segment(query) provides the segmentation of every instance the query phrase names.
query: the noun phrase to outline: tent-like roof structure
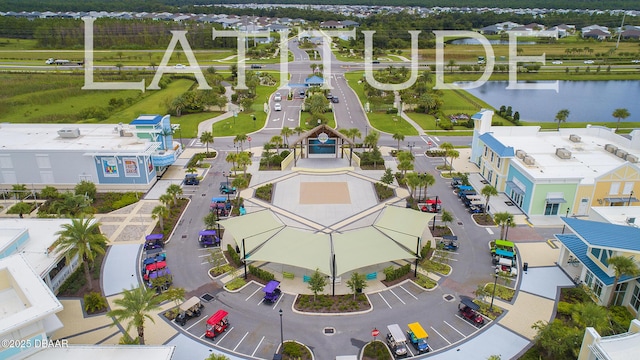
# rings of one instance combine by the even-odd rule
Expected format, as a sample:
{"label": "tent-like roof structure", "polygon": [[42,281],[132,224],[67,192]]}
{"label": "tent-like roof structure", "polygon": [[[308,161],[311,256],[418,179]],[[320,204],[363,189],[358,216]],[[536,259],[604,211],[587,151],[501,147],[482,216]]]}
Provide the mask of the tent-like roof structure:
{"label": "tent-like roof structure", "polygon": [[423,246],[426,235],[428,240],[432,239],[431,234],[426,230],[428,223],[436,215],[394,206],[386,206],[374,225],[341,233],[315,233],[286,226],[277,220],[270,210],[264,210],[242,216],[220,221],[221,225],[232,234],[238,246],[249,261],[260,261],[284,264],[311,270],[317,270],[328,275],[332,274],[332,258],[335,253],[335,272],[336,276],[364,267],[386,262],[415,258],[418,242]]}

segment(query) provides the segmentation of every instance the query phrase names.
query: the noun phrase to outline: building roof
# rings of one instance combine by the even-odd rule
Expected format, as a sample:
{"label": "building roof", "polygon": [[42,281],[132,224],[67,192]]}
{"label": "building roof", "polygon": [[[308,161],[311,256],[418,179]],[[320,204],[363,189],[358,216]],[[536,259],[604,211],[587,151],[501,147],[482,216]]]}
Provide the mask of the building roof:
{"label": "building roof", "polygon": [[482,142],[496,153],[501,157],[514,157],[514,151],[513,147],[504,145],[499,141],[493,137],[492,133],[484,133],[479,137]]}
{"label": "building roof", "polygon": [[[16,254],[0,260],[0,275],[2,287],[0,291],[0,338],[5,338],[5,335],[39,321],[43,321],[63,309],[62,305],[44,282],[28,263],[22,255]],[[53,321],[50,326],[56,326]],[[59,327],[61,325],[56,318]]]}
{"label": "building roof", "polygon": [[581,238],[590,246],[623,251],[635,251],[640,252],[640,228],[633,226],[612,224],[589,220],[585,220],[569,217],[561,217],[568,227]]}
{"label": "building roof", "polygon": [[[148,140],[140,139],[135,136],[120,136],[118,124],[24,124],[2,123],[0,127],[0,136],[3,140],[2,151],[41,151],[45,153],[49,151],[82,151],[106,153],[136,153],[151,152],[155,149],[153,143]],[[63,129],[78,129],[81,136],[74,138],[63,138],[57,132]]]}
{"label": "building roof", "polygon": [[[504,146],[512,146],[516,151],[521,150],[535,160],[535,165],[526,165],[520,158],[516,158],[510,163],[531,179],[555,179],[572,180],[581,184],[594,184],[596,179],[616,169],[626,163],[625,159],[605,150],[606,144],[612,144],[632,155],[640,157],[637,138],[631,140],[616,134],[610,129],[594,126],[585,128],[563,129],[551,132],[541,132],[539,127],[535,126],[526,127],[522,126],[492,126],[490,135]],[[556,152],[558,148],[564,148],[570,152],[570,158],[564,159],[557,156]],[[570,140],[570,135],[578,135],[581,139],[577,142]]]}
{"label": "building roof", "polygon": [[606,359],[615,360],[622,360],[635,358],[640,350],[640,333],[637,332],[633,333],[627,333],[603,337],[597,342],[593,346],[606,354]]}
{"label": "building roof", "polygon": [[163,118],[163,116],[159,115],[141,115],[130,123],[132,125],[155,125],[161,122]]}
{"label": "building roof", "polygon": [[139,359],[143,358],[157,360],[170,360],[175,352],[175,346],[132,345],[102,345],[98,346],[84,345],[71,345],[65,346],[45,348],[25,358],[28,360],[66,360],[83,359],[101,360],[124,359]]}
{"label": "building roof", "polygon": [[[58,237],[54,234],[61,229],[63,224],[71,224],[71,219],[19,219],[5,218],[0,220],[0,259],[5,251],[9,254],[21,253],[30,265],[39,276],[44,276],[44,274],[54,267],[60,257],[58,254],[49,254],[48,249]],[[24,232],[28,232],[28,240],[22,244],[16,249],[9,249],[15,242],[16,238],[22,236]]]}

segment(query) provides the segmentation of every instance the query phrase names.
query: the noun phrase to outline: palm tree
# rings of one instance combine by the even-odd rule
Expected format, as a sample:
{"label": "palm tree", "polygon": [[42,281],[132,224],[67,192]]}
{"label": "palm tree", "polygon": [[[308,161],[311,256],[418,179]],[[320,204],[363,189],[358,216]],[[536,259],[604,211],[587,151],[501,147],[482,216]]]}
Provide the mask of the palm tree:
{"label": "palm tree", "polygon": [[159,197],[159,201],[165,205],[170,212],[171,208],[172,207],[170,207],[173,202],[173,197],[170,195],[165,193]]}
{"label": "palm tree", "polygon": [[292,135],[293,135],[294,131],[290,128],[285,126],[281,130],[280,136],[281,135],[283,138],[284,136],[285,144],[288,148],[288,137]]}
{"label": "palm tree", "polygon": [[572,311],[572,318],[575,323],[580,325],[581,328],[592,327],[596,329],[599,333],[604,333],[611,330],[611,323],[607,309],[592,302],[586,302],[582,303],[573,304]]}
{"label": "palm tree", "polygon": [[90,289],[93,289],[89,263],[93,264],[96,255],[104,255],[108,240],[107,237],[100,233],[99,228],[100,224],[91,217],[86,219],[82,218],[76,219],[71,219],[71,224],[62,224],[62,230],[55,233],[59,238],[53,243],[52,247],[56,253],[63,253],[68,263],[76,256],[83,265],[87,283]]}
{"label": "palm tree", "polygon": [[400,151],[399,146],[400,148],[400,142],[403,141],[404,141],[405,137],[403,134],[398,133],[394,133],[392,137],[393,139],[397,140],[397,150]]}
{"label": "palm tree", "polygon": [[625,108],[617,108],[619,109],[615,109],[612,115],[613,117],[618,119],[616,127],[616,133],[619,129],[619,126],[621,119],[625,119],[630,116],[630,115],[629,111]]}
{"label": "palm tree", "polygon": [[206,152],[208,155],[209,151],[209,143],[213,143],[214,142],[214,138],[212,132],[206,131],[202,133],[199,140],[201,141],[199,142],[205,143],[206,147]]}
{"label": "palm tree", "polygon": [[[279,149],[283,143],[283,139],[281,136],[275,135],[277,136],[273,136],[270,140],[270,143],[277,149]],[[280,152],[278,151],[277,151],[278,153]]]}
{"label": "palm tree", "polygon": [[161,230],[164,231],[164,226],[163,221],[169,214],[169,208],[168,210],[166,206],[160,205],[155,206],[153,209],[151,215],[153,220],[158,219]]}
{"label": "palm tree", "polygon": [[401,151],[397,153],[397,159],[399,163],[398,166],[398,170],[401,170],[403,176],[405,175],[407,170],[413,170],[414,166],[413,165],[414,156],[410,153],[405,151]]}
{"label": "palm tree", "polygon": [[460,154],[458,150],[452,149],[446,151],[447,157],[448,155],[451,159],[450,163],[451,165],[449,168],[449,174],[451,177],[453,166],[453,160],[459,157]]}
{"label": "palm tree", "polygon": [[356,138],[360,138],[363,136],[358,128],[352,128],[350,129],[349,130],[349,138],[350,136],[352,140],[355,144],[355,140]]}
{"label": "palm tree", "polygon": [[230,359],[226,356],[222,354],[219,354],[213,353],[209,355],[205,360],[228,360]]}
{"label": "palm tree", "polygon": [[558,123],[558,125],[557,130],[559,131],[561,123],[566,122],[567,119],[570,113],[568,109],[562,109],[556,114],[555,121],[559,122]]}
{"label": "palm tree", "polygon": [[119,307],[108,312],[107,316],[114,318],[114,324],[127,322],[125,328],[128,332],[132,326],[136,328],[140,346],[144,344],[144,323],[146,318],[156,323],[150,314],[160,309],[160,304],[164,301],[165,297],[161,295],[156,295],[155,291],[151,290],[144,286],[128,290],[124,290],[122,298],[114,300],[114,304]]}
{"label": "palm tree", "polygon": [[406,182],[411,192],[411,197],[414,198],[415,191],[416,187],[420,185],[420,180],[417,173],[414,172],[410,172],[405,175]]}
{"label": "palm tree", "polygon": [[238,134],[234,139],[234,143],[239,143],[241,148],[241,151],[244,151],[243,146],[243,144],[246,140],[247,142],[248,136],[245,134]]}
{"label": "palm tree", "polygon": [[238,170],[237,169],[236,164],[239,153],[229,152],[227,155],[225,160],[229,163],[232,163],[233,165],[234,172]]}
{"label": "palm tree", "polygon": [[184,288],[176,287],[170,287],[164,294],[166,300],[174,302],[176,306],[179,306],[181,302],[185,300],[185,295],[186,291]]}
{"label": "palm tree", "polygon": [[421,173],[423,174],[419,174],[420,183],[419,185],[421,188],[424,187],[424,195],[426,199],[428,186],[432,186],[435,182],[435,178],[432,174],[428,173]]}
{"label": "palm tree", "polygon": [[491,196],[497,196],[498,194],[496,188],[490,185],[486,185],[481,191],[481,194],[486,197],[485,209],[484,207],[485,218],[486,218],[488,214],[487,214],[489,206],[488,204]]}
{"label": "palm tree", "polygon": [[450,61],[449,59],[448,65],[450,69],[450,72],[453,72],[453,69],[456,65],[456,61],[452,59]]}
{"label": "palm tree", "polygon": [[635,277],[640,274],[640,269],[633,259],[628,257],[617,255],[619,256],[613,256],[608,259],[609,266],[612,266],[614,271],[614,280],[613,284],[611,288],[611,292],[607,306],[608,307],[612,306],[614,299],[615,294],[615,290],[621,277],[624,275]]}
{"label": "palm tree", "polygon": [[500,212],[495,214],[494,215],[494,222],[499,226],[501,226],[500,239],[504,239],[505,235],[505,226],[514,227],[516,226],[514,222],[513,214],[511,214],[507,212]]}
{"label": "palm tree", "polygon": [[167,187],[166,192],[168,194],[172,197],[173,201],[173,205],[177,206],[177,200],[178,196],[183,194],[183,190],[181,186],[176,184],[172,184]]}
{"label": "palm tree", "polygon": [[252,163],[251,158],[248,152],[240,152],[236,158],[236,161],[238,165],[239,168],[240,166],[243,170],[243,174],[246,179],[246,173],[247,167],[251,165]]}
{"label": "palm tree", "polygon": [[442,150],[444,150],[443,158],[445,167],[447,167],[447,160],[448,154],[447,152],[451,150],[454,150],[454,145],[448,142],[443,142],[445,143],[440,144],[439,148]]}
{"label": "palm tree", "polygon": [[265,143],[263,146],[263,152],[262,157],[264,157],[266,161],[267,165],[267,169],[271,168],[270,167],[270,162],[273,156],[273,153],[269,150],[274,149],[275,146],[271,143]]}

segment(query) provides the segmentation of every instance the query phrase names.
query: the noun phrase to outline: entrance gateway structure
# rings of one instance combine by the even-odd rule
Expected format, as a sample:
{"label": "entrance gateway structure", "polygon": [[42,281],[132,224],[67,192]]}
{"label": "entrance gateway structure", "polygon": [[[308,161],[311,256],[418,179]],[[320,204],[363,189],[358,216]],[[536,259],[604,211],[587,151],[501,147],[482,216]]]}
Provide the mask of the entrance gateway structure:
{"label": "entrance gateway structure", "polygon": [[349,161],[349,165],[352,166],[354,142],[344,135],[332,128],[324,124],[321,124],[316,127],[302,134],[301,137],[292,144],[294,155],[294,166],[297,166],[297,159],[306,157],[309,158],[345,158],[345,153],[344,148],[345,144],[350,145],[348,151],[347,157]]}

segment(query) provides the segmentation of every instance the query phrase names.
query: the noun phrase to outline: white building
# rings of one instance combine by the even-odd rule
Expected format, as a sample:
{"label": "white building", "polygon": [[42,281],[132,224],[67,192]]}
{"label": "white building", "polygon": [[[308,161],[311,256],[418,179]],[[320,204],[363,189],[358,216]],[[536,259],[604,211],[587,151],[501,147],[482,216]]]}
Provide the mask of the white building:
{"label": "white building", "polygon": [[601,359],[612,360],[622,360],[635,359],[640,353],[640,321],[634,318],[630,325],[627,333],[604,337],[601,337],[597,331],[591,327],[587,327],[583,340],[579,355],[577,360],[597,360]]}

